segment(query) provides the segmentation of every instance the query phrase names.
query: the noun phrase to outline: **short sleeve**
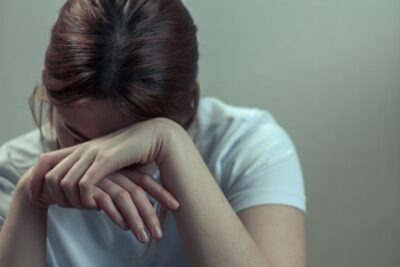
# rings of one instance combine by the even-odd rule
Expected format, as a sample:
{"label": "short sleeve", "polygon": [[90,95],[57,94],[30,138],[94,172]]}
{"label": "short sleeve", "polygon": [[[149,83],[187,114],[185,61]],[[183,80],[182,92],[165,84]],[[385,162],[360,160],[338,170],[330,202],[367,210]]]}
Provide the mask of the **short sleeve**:
{"label": "short sleeve", "polygon": [[234,144],[224,161],[224,183],[222,184],[224,192],[233,209],[237,212],[246,208],[263,204],[280,204],[287,205],[300,209],[305,215],[306,211],[306,200],[303,177],[298,154],[292,140],[286,131],[276,122],[259,120],[257,123],[247,123],[251,125]]}
{"label": "short sleeve", "polygon": [[9,158],[10,158],[5,146],[0,146],[0,230],[2,226],[9,207],[11,202],[12,195],[19,177],[19,174],[17,170],[10,162]]}
{"label": "short sleeve", "polygon": [[43,150],[40,143],[39,132],[37,129],[31,131],[16,137],[4,143],[0,147],[0,227],[3,225],[6,214],[10,205],[13,192],[19,179],[35,162],[38,156]]}

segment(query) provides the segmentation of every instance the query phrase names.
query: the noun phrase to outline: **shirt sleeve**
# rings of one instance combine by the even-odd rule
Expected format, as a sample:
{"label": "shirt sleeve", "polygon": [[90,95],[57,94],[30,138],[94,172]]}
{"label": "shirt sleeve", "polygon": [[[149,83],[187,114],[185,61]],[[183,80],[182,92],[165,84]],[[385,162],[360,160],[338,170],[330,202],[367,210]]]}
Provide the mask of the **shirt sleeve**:
{"label": "shirt sleeve", "polygon": [[281,126],[275,122],[259,120],[251,125],[238,141],[236,141],[225,161],[224,171],[225,181],[223,188],[225,195],[236,213],[246,208],[263,204],[280,204],[292,206],[306,213],[306,200],[303,177],[297,151],[291,138]]}
{"label": "shirt sleeve", "polygon": [[13,194],[17,183],[19,179],[34,163],[39,155],[42,151],[42,147],[40,143],[40,139],[39,130],[36,128],[33,130],[15,137],[0,145],[0,228],[2,226],[11,202],[12,194]]}
{"label": "shirt sleeve", "polygon": [[19,173],[17,169],[13,166],[6,148],[6,146],[0,146],[0,230],[3,224],[9,207],[11,202],[12,195],[14,191],[19,177]]}

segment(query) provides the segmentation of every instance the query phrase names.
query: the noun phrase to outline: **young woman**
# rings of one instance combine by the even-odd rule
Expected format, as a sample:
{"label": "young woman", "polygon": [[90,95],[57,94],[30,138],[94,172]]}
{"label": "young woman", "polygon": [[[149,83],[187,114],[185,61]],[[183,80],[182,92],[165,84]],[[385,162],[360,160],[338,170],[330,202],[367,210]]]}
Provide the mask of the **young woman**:
{"label": "young woman", "polygon": [[[305,232],[304,217],[306,210],[302,173],[295,147],[290,137],[268,111],[229,105],[214,97],[201,97],[197,80],[198,49],[196,35],[197,29],[184,5],[178,0],[68,0],[64,4],[52,29],[50,42],[46,52],[41,84],[35,88],[30,101],[38,128],[1,145],[0,153],[0,266],[148,266],[222,266],[305,267]],[[36,114],[35,100],[40,100],[40,114]],[[46,122],[42,120],[43,107],[47,110]]]}

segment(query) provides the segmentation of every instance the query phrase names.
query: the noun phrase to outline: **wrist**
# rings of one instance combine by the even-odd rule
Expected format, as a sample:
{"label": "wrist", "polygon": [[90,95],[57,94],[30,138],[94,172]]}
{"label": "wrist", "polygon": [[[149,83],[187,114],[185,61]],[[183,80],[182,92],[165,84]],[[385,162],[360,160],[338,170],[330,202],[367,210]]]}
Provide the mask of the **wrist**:
{"label": "wrist", "polygon": [[28,209],[32,211],[43,212],[47,212],[48,208],[48,206],[43,204],[40,202],[31,202],[27,193],[24,189],[20,187],[21,188],[16,188],[16,189],[13,196],[13,201],[16,201],[18,206]]}
{"label": "wrist", "polygon": [[192,141],[183,127],[177,123],[171,120],[163,118],[157,118],[157,121],[155,129],[155,133],[160,144],[159,147],[159,151],[158,156],[155,161],[159,167],[163,165],[167,158],[169,158],[175,154],[179,154],[179,152],[185,144],[185,141]]}
{"label": "wrist", "polygon": [[27,174],[25,174],[20,180],[17,184],[15,189],[13,198],[19,203],[24,206],[32,209],[44,211],[47,211],[48,207],[48,205],[44,203],[39,199],[36,201],[31,201],[29,195],[29,180],[27,176]]}
{"label": "wrist", "polygon": [[172,121],[171,121],[162,127],[158,127],[162,141],[160,157],[157,158],[156,163],[158,165],[163,182],[163,184],[168,191],[172,193],[175,197],[179,197],[184,192],[180,189],[183,181],[185,183],[191,176],[191,172],[201,171],[205,167],[206,167],[202,157],[187,131],[180,125]]}

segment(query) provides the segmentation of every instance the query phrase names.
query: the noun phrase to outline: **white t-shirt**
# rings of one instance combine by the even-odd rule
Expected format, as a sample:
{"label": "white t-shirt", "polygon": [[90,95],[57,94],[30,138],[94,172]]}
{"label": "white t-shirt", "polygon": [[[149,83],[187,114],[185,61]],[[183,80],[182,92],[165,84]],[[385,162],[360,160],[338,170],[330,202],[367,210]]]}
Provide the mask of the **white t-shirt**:
{"label": "white t-shirt", "polygon": [[[301,167],[295,147],[290,137],[269,112],[255,108],[232,106],[214,97],[201,97],[199,106],[198,115],[195,122],[188,131],[212,174],[235,212],[254,206],[264,204],[280,204],[292,206],[306,213],[306,199]],[[47,267],[69,267],[73,266],[98,267],[107,267],[134,266],[136,256],[142,255],[145,245],[136,240],[132,232],[121,230],[109,219],[105,213],[93,210],[67,209],[52,205],[48,210],[47,246]],[[38,154],[55,149],[55,142],[48,137],[44,151],[40,143],[39,132],[36,128],[3,144],[0,148],[0,225],[2,225],[7,212],[15,185],[24,172],[37,161]],[[168,212],[162,238],[156,251],[140,265],[145,267],[166,266],[182,267],[188,265],[172,214]],[[154,178],[160,180],[158,170]]]}

